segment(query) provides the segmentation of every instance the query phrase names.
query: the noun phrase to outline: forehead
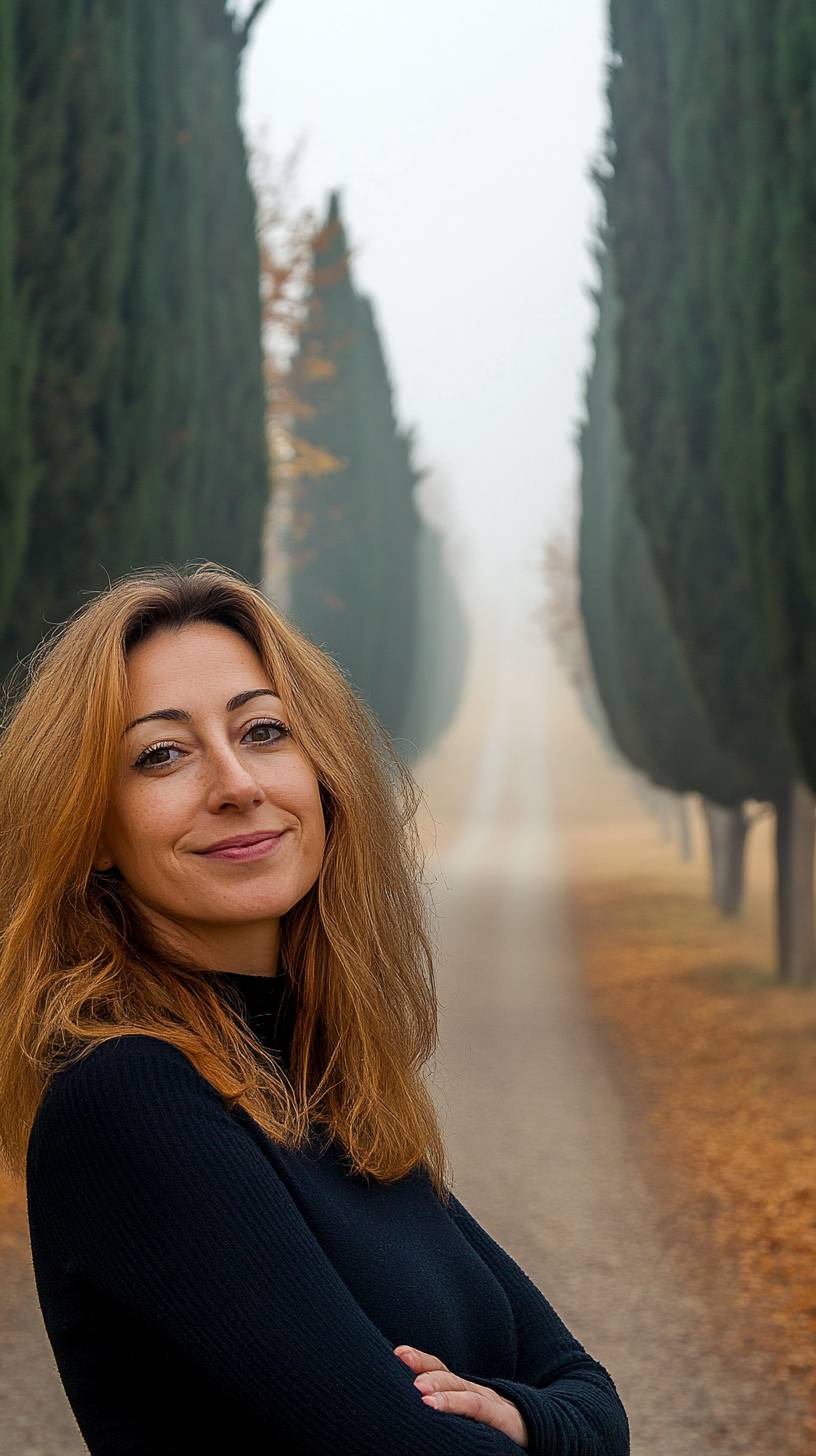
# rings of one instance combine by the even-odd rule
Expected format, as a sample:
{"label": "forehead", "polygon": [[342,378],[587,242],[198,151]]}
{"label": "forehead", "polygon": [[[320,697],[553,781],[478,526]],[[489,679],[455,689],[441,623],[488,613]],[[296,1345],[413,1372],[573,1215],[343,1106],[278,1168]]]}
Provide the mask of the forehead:
{"label": "forehead", "polygon": [[221,682],[231,674],[250,671],[256,683],[273,685],[254,646],[234,630],[217,623],[190,623],[179,629],[161,628],[133,647],[128,655],[127,672],[131,693],[149,691],[153,686],[184,679],[186,683],[206,692],[210,683]]}

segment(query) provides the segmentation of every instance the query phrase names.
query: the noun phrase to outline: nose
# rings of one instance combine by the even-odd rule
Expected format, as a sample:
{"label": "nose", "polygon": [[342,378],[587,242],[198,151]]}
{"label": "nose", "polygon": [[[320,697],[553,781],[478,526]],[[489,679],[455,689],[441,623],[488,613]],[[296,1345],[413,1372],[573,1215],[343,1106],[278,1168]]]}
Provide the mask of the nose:
{"label": "nose", "polygon": [[263,798],[263,791],[250,764],[227,746],[223,750],[215,752],[210,759],[209,788],[208,796],[211,808],[226,800],[240,807]]}

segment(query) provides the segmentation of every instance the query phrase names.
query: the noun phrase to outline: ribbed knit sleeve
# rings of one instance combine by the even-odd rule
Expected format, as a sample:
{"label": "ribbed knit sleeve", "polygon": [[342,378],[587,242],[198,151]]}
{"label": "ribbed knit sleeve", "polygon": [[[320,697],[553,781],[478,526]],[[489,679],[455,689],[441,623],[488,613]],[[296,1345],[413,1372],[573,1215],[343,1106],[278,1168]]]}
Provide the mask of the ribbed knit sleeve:
{"label": "ribbed knit sleeve", "polygon": [[[482,1423],[425,1405],[413,1383],[414,1375],[354,1298],[300,1212],[274,1162],[181,1052],[154,1037],[117,1037],[55,1077],[42,1101],[29,1144],[29,1175],[48,1204],[47,1238],[56,1240],[69,1266],[160,1338],[162,1350],[177,1350],[180,1366],[199,1370],[203,1388],[222,1393],[225,1411],[251,1412],[270,1439],[269,1451],[346,1456],[518,1456],[518,1443]],[[526,1368],[533,1379],[549,1375],[535,1368],[535,1310],[525,1307]],[[588,1367],[559,1385],[568,1401],[591,1394]],[[567,1430],[566,1423],[552,1424],[542,1408],[539,1430]],[[578,1447],[550,1443],[547,1452],[562,1456]],[[150,1449],[163,1449],[159,1428]]]}
{"label": "ribbed knit sleeve", "polygon": [[475,1250],[503,1286],[513,1308],[517,1337],[518,1356],[514,1379],[490,1378],[457,1370],[459,1375],[495,1390],[516,1404],[528,1428],[528,1456],[630,1456],[630,1434],[627,1414],[609,1372],[586,1352],[524,1270],[488,1233],[455,1195],[451,1195],[449,1213]]}

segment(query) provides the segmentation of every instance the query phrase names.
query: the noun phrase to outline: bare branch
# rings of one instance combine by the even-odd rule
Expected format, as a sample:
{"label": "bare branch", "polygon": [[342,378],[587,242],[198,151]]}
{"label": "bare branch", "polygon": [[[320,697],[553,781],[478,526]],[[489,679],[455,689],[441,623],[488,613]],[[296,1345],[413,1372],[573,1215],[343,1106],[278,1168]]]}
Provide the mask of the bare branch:
{"label": "bare branch", "polygon": [[268,0],[256,0],[243,25],[239,29],[238,33],[241,51],[246,45],[249,38],[250,30],[268,3]]}

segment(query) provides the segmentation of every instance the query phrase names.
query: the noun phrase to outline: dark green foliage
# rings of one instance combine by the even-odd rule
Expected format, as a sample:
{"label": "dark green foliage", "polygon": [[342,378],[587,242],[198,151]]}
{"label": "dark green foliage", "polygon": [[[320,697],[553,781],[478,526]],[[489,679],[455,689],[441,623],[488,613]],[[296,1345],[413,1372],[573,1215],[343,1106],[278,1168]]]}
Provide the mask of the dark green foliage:
{"label": "dark green foliage", "polygon": [[[47,623],[67,616],[81,604],[82,594],[135,567],[212,557],[258,580],[262,526],[269,493],[254,207],[238,119],[238,70],[241,40],[220,0],[28,0],[17,6],[14,36],[13,270],[28,359],[37,356],[27,397],[18,399],[16,427],[2,435],[4,521],[23,523],[3,534],[5,609],[0,615],[0,671],[34,646]],[[0,371],[0,410],[10,390],[21,395],[5,364]]]}
{"label": "dark green foliage", "polygon": [[586,385],[587,418],[581,433],[581,486],[582,508],[579,548],[581,606],[597,685],[614,740],[626,758],[657,784],[679,793],[695,791],[726,806],[734,806],[750,794],[750,780],[714,741],[676,641],[642,528],[632,506],[626,486],[626,459],[615,396],[615,336],[620,307],[615,294],[613,259],[602,245],[596,255],[602,268],[594,362]]}
{"label": "dark green foliage", "polygon": [[17,105],[17,81],[14,62],[14,41],[19,0],[0,0],[0,322],[0,524],[0,619],[8,611],[16,588],[26,542],[30,501],[35,484],[30,413],[31,388],[37,356],[37,339],[31,315],[29,292],[15,287],[15,254],[17,223],[15,216],[15,188],[18,162],[15,150],[15,121]]}
{"label": "dark green foliage", "polygon": [[[766,660],[780,694],[805,777],[816,787],[816,575],[816,399],[813,386],[816,368],[816,273],[816,186],[813,179],[816,136],[816,11],[802,0],[747,0],[706,16],[693,35],[693,65],[672,77],[676,108],[687,111],[696,106],[701,121],[677,148],[676,165],[686,187],[691,255],[705,271],[713,310],[719,367],[714,392],[712,455],[715,468],[727,483],[732,514],[749,577]],[[685,35],[685,19],[679,11],[671,13],[670,46]]]}
{"label": "dark green foliage", "polygon": [[33,485],[29,407],[30,378],[36,353],[36,345],[25,300],[14,288],[14,266],[16,227],[14,200],[17,161],[14,148],[14,126],[16,110],[16,79],[14,63],[14,38],[18,0],[0,0],[0,321],[0,534],[0,609],[11,600],[25,540],[27,507]]}
{"label": "dark green foliage", "polygon": [[611,610],[612,542],[623,470],[623,447],[614,396],[614,353],[612,300],[609,289],[608,272],[597,295],[599,309],[594,341],[594,358],[586,383],[586,419],[580,431],[581,474],[581,513],[578,554],[581,608],[594,675],[613,740],[628,761],[649,774],[648,730],[632,716],[621,674],[619,625]]}
{"label": "dark green foliage", "polygon": [[[712,8],[694,0],[680,7],[669,0],[612,0],[611,33],[614,62],[608,79],[613,138],[604,190],[622,311],[617,334],[619,373],[617,396],[629,461],[627,481],[688,672],[717,743],[750,782],[751,797],[775,799],[792,774],[792,751],[782,723],[780,694],[770,670],[733,509],[734,481],[729,481],[718,446],[718,392],[723,370],[722,315],[734,302],[714,281],[718,269],[738,266],[724,231],[732,201],[734,132],[733,97],[712,112],[711,72],[733,84],[733,58],[725,7]],[[756,292],[763,282],[742,277],[741,288]]]}
{"label": "dark green foliage", "polygon": [[230,563],[252,580],[260,580],[262,521],[268,505],[270,482],[265,426],[266,407],[259,302],[259,267],[255,197],[248,178],[244,140],[239,123],[239,46],[246,37],[225,26],[223,0],[209,0],[209,28],[200,20],[201,0],[192,10],[199,16],[200,30],[195,39],[195,93],[192,99],[191,141],[202,164],[200,240],[203,254],[202,326],[205,377],[196,471],[199,484],[191,498],[184,542],[195,539],[194,553],[223,561],[226,548]]}
{"label": "dark green foliage", "polygon": [[135,78],[133,72],[134,23],[128,6],[116,5],[118,43],[111,45],[112,16],[105,0],[56,8],[42,0],[29,0],[19,8],[16,53],[18,70],[16,240],[16,279],[30,297],[39,347],[32,397],[31,429],[38,481],[28,522],[25,559],[1,636],[3,667],[8,668],[16,650],[30,650],[48,622],[78,606],[78,590],[97,574],[100,533],[96,510],[105,468],[116,468],[117,449],[109,444],[108,420],[126,350],[118,304],[126,281],[136,200]]}
{"label": "dark green foliage", "polygon": [[349,254],[337,193],[332,194],[325,223],[315,239],[314,280],[298,353],[292,364],[293,392],[310,414],[297,423],[296,433],[307,446],[336,462],[333,470],[303,469],[297,482],[294,526],[285,544],[290,563],[289,611],[301,629],[333,656],[391,733],[399,733],[409,704],[416,639],[416,588],[419,523],[413,492],[419,476],[411,461],[411,437],[399,428],[394,412],[391,386],[371,303],[355,291],[348,263]]}

